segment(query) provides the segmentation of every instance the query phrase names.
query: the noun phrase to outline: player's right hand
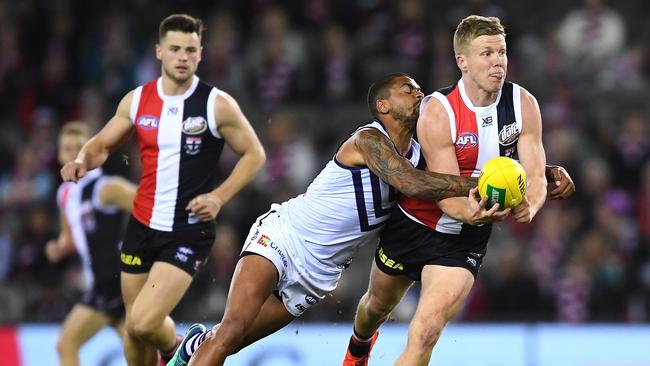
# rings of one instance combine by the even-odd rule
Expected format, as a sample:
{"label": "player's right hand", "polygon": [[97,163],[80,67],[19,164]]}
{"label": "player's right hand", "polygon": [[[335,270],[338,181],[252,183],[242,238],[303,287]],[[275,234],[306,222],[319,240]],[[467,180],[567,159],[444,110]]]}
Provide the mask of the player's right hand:
{"label": "player's right hand", "polygon": [[502,221],[510,215],[511,208],[500,211],[498,203],[487,209],[486,207],[487,201],[487,197],[480,197],[477,186],[470,190],[468,198],[468,211],[465,222],[471,225],[477,225],[490,224],[496,222]]}
{"label": "player's right hand", "polygon": [[86,175],[87,171],[83,163],[75,160],[67,163],[61,168],[60,173],[63,181],[67,181],[78,182],[79,179]]}

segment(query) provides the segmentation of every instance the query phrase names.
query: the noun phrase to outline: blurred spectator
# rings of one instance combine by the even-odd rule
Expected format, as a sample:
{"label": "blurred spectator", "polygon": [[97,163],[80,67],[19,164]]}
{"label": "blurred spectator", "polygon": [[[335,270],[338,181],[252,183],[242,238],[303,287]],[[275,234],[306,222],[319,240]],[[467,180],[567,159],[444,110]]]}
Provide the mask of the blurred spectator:
{"label": "blurred spectator", "polygon": [[233,95],[238,96],[247,97],[245,85],[244,72],[241,55],[241,36],[237,27],[237,21],[229,12],[217,12],[212,15],[207,24],[207,29],[203,36],[205,40],[204,53],[200,71],[201,76],[211,83]]}
{"label": "blurred spectator", "polygon": [[639,188],[641,173],[643,166],[650,158],[650,131],[648,128],[649,122],[648,115],[645,111],[637,109],[633,109],[624,113],[621,123],[618,126],[617,136],[615,138],[613,148],[610,158],[610,164],[613,169],[614,182],[619,186],[634,190]]}
{"label": "blurred spectator", "polygon": [[572,71],[584,75],[593,71],[601,70],[611,58],[617,55],[625,45],[626,37],[625,24],[621,16],[616,10],[606,7],[603,0],[582,0],[582,7],[567,14],[559,27],[557,35],[562,50],[568,59]]}
{"label": "blurred spectator", "polygon": [[359,91],[358,86],[360,82],[357,77],[359,72],[355,52],[352,48],[345,30],[340,26],[332,24],[325,28],[322,33],[322,39],[316,51],[315,61],[317,65],[316,74],[317,80],[316,84],[321,99],[328,105],[336,105],[345,103],[355,93]]}
{"label": "blurred spectator", "polygon": [[272,202],[282,202],[304,192],[316,173],[315,154],[309,142],[302,136],[296,133],[297,124],[289,114],[278,113],[273,116],[265,126],[266,139],[264,142],[267,158],[266,164],[262,172],[258,175],[257,182],[261,188],[268,192]]}
{"label": "blurred spectator", "polygon": [[16,160],[12,171],[0,177],[0,207],[15,208],[28,207],[45,202],[51,195],[53,188],[53,178],[51,172],[43,168],[38,159],[38,146],[32,145],[27,145],[20,148],[16,155]]}
{"label": "blurred spectator", "polygon": [[292,28],[285,10],[277,7],[272,7],[263,12],[258,19],[256,32],[250,45],[249,66],[248,74],[255,99],[266,109],[274,109],[291,97],[298,97],[303,83],[307,81],[302,73],[305,66],[305,47],[303,39],[298,32],[295,32]]}

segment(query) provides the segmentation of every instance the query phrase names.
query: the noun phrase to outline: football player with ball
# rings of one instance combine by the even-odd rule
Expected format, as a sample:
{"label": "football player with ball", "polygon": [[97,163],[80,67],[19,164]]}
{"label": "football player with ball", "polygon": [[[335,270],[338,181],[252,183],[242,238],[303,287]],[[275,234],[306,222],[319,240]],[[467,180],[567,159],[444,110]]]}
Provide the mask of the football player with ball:
{"label": "football player with ball", "polygon": [[[507,61],[505,32],[499,18],[471,15],[462,20],[456,30],[453,40],[456,62],[463,76],[454,86],[440,89],[421,101],[417,132],[427,171],[475,177],[485,168],[479,201],[478,189],[473,189],[468,197],[455,197],[432,202],[403,197],[382,232],[370,276],[369,288],[358,304],[353,333],[343,365],[367,365],[370,350],[378,334],[377,330],[414,282],[421,281],[420,301],[409,327],[407,343],[394,365],[428,365],[433,348],[446,324],[460,309],[472,288],[487,249],[492,223],[510,216],[519,223],[530,223],[547,199],[546,159],[542,141],[541,112],[536,100],[528,91],[516,84],[506,81]],[[557,168],[551,175],[562,184],[551,192],[551,198],[565,198],[574,191],[570,178],[559,178],[567,172]],[[477,205],[485,205],[492,202],[489,216],[475,217]]]}

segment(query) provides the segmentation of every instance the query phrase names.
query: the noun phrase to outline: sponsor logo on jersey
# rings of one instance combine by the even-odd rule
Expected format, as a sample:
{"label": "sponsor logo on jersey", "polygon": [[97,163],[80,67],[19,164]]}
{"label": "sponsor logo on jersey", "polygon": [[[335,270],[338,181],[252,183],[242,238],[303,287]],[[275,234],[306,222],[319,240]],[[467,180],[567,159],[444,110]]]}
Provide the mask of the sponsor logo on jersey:
{"label": "sponsor logo on jersey", "polygon": [[178,112],[178,107],[176,106],[171,106],[173,107],[168,107],[167,114],[170,115],[176,115]]}
{"label": "sponsor logo on jersey", "polygon": [[481,127],[487,127],[492,125],[493,124],[493,120],[492,116],[490,116],[482,118],[482,123]]}
{"label": "sponsor logo on jersey", "polygon": [[185,152],[189,155],[197,155],[200,151],[202,141],[202,137],[197,137],[187,136],[185,142],[185,147],[184,145]]}
{"label": "sponsor logo on jersey", "polygon": [[499,143],[502,145],[507,146],[515,143],[518,139],[520,132],[515,122],[504,126],[499,133]]}
{"label": "sponsor logo on jersey", "polygon": [[305,301],[309,304],[312,305],[318,302],[318,299],[310,295],[306,295],[305,297]]}
{"label": "sponsor logo on jersey", "polygon": [[122,263],[123,263],[130,266],[141,266],[142,264],[141,258],[138,256],[122,253],[121,252],[120,258]]}
{"label": "sponsor logo on jersey", "polygon": [[136,123],[138,127],[143,129],[146,130],[153,130],[158,128],[159,124],[159,119],[156,117],[152,115],[143,115],[138,118],[138,119]]}
{"label": "sponsor logo on jersey", "polygon": [[266,235],[262,234],[257,241],[258,244],[264,247],[267,247],[274,250],[277,253],[281,260],[284,267],[286,268],[288,265],[287,257],[281,248]]}
{"label": "sponsor logo on jersey", "polygon": [[404,269],[403,264],[399,263],[394,260],[387,257],[384,253],[383,248],[379,248],[378,255],[381,262],[386,266],[393,269],[397,270],[404,271]]}
{"label": "sponsor logo on jersey", "polygon": [[270,242],[271,244],[271,241],[269,237],[265,235],[263,235],[258,239],[257,243],[263,246],[263,247],[267,247]]}
{"label": "sponsor logo on jersey", "polygon": [[189,117],[183,121],[182,126],[182,131],[186,134],[191,135],[195,135],[199,134],[203,132],[207,129],[207,121],[201,116],[196,117]]}
{"label": "sponsor logo on jersey", "polygon": [[475,133],[471,132],[461,132],[458,137],[455,144],[456,148],[462,149],[467,148],[471,148],[475,147],[478,143],[478,137]]}
{"label": "sponsor logo on jersey", "polygon": [[189,256],[193,255],[194,251],[191,249],[187,247],[179,247],[175,255],[175,259],[176,259],[181,262],[186,263],[188,260]]}
{"label": "sponsor logo on jersey", "polygon": [[467,261],[472,267],[476,267],[477,263],[478,262],[474,259],[470,257],[467,257]]}
{"label": "sponsor logo on jersey", "polygon": [[307,309],[304,305],[299,303],[300,304],[296,304],[295,307],[300,313],[305,312]]}
{"label": "sponsor logo on jersey", "polygon": [[283,251],[281,250],[277,244],[277,243],[271,241],[269,247],[275,251],[279,256],[285,268],[288,266],[287,258]]}

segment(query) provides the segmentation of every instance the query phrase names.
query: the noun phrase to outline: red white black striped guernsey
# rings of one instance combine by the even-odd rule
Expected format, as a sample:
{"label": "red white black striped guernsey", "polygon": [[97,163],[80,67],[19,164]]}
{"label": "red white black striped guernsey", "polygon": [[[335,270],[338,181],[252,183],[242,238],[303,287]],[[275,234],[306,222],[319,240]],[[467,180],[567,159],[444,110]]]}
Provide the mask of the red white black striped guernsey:
{"label": "red white black striped guernsey", "polygon": [[[461,176],[478,176],[483,165],[493,157],[502,156],[517,158],[517,144],[522,124],[521,101],[520,97],[521,89],[519,85],[509,82],[505,82],[494,103],[485,107],[474,107],[466,93],[462,78],[456,85],[441,89],[424,98],[420,108],[421,113],[428,100],[433,97],[441,103],[447,112],[450,124],[451,138],[454,143]],[[439,232],[451,234],[460,234],[463,224],[442,212],[435,202],[425,201],[404,197],[399,201],[399,207],[410,218]],[[417,168],[425,169],[426,164],[422,157]]]}
{"label": "red white black striped guernsey", "polygon": [[213,190],[216,184],[216,174],[217,162],[222,151],[224,142],[217,130],[217,123],[215,113],[215,103],[219,89],[202,82],[195,75],[190,88],[182,95],[170,96],[164,95],[162,88],[162,78],[150,82],[135,89],[130,110],[130,119],[134,125],[139,145],[142,173],[134,204],[133,215],[137,220],[153,229],[167,231],[192,228],[201,223],[195,215],[185,210],[190,200],[198,195]]}

